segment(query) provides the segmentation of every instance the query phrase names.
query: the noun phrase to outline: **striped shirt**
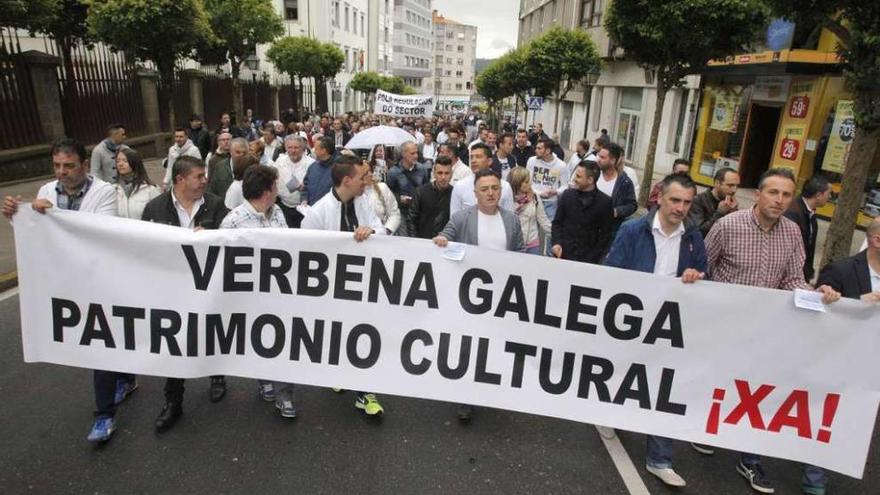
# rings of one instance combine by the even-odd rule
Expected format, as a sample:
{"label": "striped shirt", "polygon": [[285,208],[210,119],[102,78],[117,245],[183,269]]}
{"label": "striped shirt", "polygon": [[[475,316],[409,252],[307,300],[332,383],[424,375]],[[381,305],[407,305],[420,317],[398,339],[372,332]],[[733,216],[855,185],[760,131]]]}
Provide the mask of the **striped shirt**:
{"label": "striped shirt", "polygon": [[282,211],[279,206],[273,204],[271,209],[265,214],[256,211],[248,200],[231,210],[223,220],[219,228],[226,229],[255,228],[288,228],[287,224]]}
{"label": "striped shirt", "polygon": [[767,232],[760,227],[754,207],[750,209],[735,211],[717,221],[708,234],[705,241],[710,275],[712,281],[776,289],[793,290],[797,288],[813,290],[804,279],[803,272],[805,257],[804,247],[799,228],[796,223],[784,217],[780,217],[777,223]]}

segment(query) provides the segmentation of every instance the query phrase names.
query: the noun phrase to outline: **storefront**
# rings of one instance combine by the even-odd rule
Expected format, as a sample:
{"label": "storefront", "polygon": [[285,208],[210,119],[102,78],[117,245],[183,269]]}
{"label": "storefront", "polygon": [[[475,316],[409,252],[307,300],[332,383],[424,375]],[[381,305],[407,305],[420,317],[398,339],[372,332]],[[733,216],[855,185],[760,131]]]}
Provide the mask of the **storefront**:
{"label": "storefront", "polygon": [[[839,191],[840,176],[847,158],[854,133],[851,94],[846,90],[836,53],[811,50],[784,50],[743,55],[709,63],[703,74],[702,98],[695,137],[691,176],[700,184],[712,186],[714,173],[720,168],[729,167],[741,172],[741,187],[754,188],[763,172],[772,167],[791,168],[797,178],[798,189],[816,173],[822,173],[832,181],[834,190]],[[857,222],[864,227],[871,219],[865,213],[877,215],[879,208],[868,202]],[[869,177],[880,181],[880,152],[869,168]],[[830,204],[819,210],[819,214],[830,218],[833,214],[836,195]],[[880,191],[868,195],[869,199],[880,202]]]}

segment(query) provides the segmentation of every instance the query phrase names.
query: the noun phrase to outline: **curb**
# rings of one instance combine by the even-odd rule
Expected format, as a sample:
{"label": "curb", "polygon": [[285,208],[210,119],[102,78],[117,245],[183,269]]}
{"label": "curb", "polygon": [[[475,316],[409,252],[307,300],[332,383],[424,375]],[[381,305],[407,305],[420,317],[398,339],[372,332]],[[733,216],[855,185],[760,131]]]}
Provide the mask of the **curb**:
{"label": "curb", "polygon": [[4,274],[0,274],[0,293],[18,286],[18,278],[17,271],[12,271]]}

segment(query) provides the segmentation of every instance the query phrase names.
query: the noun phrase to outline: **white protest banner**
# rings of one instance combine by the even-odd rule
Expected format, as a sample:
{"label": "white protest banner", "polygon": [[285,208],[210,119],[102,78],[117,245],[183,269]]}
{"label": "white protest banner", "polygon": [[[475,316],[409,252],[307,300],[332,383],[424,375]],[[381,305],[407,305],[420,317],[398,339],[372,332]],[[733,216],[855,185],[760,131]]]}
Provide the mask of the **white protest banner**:
{"label": "white protest banner", "polygon": [[387,92],[377,89],[375,97],[374,114],[387,115],[397,117],[430,117],[433,112],[435,104],[433,95],[399,95]]}
{"label": "white protest banner", "polygon": [[880,395],[878,309],[859,301],[842,300],[823,313],[795,308],[792,293],[701,281],[687,286],[676,279],[516,253],[490,251],[469,246],[462,261],[449,260],[428,240],[375,236],[359,244],[347,233],[278,229],[193,231],[131,220],[60,211],[40,215],[25,207],[13,218],[19,270],[24,358],[28,361],[186,378],[220,374],[286,381],[488,406],[597,424],[807,462],[857,477],[862,476]]}

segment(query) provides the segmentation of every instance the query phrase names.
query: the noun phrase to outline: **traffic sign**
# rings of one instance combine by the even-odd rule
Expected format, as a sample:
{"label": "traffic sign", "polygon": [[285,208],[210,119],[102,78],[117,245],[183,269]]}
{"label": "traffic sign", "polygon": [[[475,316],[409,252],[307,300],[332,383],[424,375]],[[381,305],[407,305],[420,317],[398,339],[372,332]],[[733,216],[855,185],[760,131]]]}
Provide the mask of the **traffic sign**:
{"label": "traffic sign", "polygon": [[529,96],[528,99],[528,110],[541,110],[543,103],[543,97]]}

